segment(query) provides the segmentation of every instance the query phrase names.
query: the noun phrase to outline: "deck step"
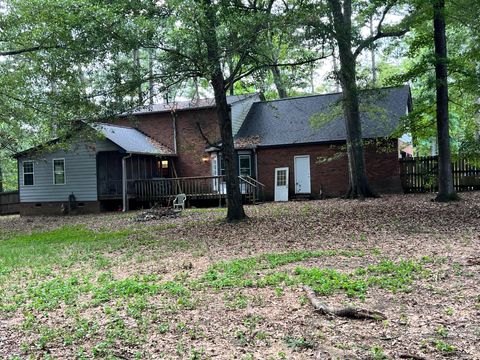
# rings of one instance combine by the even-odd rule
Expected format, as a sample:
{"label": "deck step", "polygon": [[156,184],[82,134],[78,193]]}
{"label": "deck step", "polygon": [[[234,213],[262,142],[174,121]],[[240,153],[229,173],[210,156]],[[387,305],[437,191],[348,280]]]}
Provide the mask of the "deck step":
{"label": "deck step", "polygon": [[311,193],[309,194],[296,194],[290,199],[293,201],[301,201],[310,200],[314,198],[312,194]]}

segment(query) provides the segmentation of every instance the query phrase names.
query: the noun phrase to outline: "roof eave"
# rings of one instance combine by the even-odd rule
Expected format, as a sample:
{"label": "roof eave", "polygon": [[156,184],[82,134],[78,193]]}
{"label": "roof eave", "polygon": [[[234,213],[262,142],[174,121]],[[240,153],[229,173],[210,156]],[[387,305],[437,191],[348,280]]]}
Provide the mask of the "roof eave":
{"label": "roof eave", "polygon": [[124,149],[125,153],[133,155],[143,155],[159,157],[178,157],[178,154],[172,154],[156,153],[142,152],[128,151]]}

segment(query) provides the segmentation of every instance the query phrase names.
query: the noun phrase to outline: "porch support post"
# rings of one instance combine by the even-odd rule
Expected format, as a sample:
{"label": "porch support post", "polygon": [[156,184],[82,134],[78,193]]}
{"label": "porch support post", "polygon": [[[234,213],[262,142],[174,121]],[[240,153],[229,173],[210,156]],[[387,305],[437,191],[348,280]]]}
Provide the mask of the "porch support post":
{"label": "porch support post", "polygon": [[127,175],[126,164],[126,160],[132,156],[131,154],[128,155],[122,158],[122,186],[123,212],[124,212],[128,211],[128,202]]}

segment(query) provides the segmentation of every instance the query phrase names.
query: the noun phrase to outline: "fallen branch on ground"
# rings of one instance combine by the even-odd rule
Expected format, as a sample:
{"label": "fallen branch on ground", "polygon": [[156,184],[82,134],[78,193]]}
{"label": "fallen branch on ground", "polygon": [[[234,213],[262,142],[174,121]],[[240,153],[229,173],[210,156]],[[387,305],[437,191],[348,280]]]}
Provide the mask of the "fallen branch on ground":
{"label": "fallen branch on ground", "polygon": [[380,320],[385,320],[386,316],[382,313],[377,311],[364,309],[360,308],[347,307],[338,309],[329,308],[326,304],[322,303],[316,296],[314,291],[308,286],[303,286],[307,296],[312,304],[316,312],[327,315],[331,315],[353,319],[366,319],[379,321]]}
{"label": "fallen branch on ground", "polygon": [[403,359],[418,360],[426,360],[426,358],[421,356],[409,354],[401,354],[400,353],[399,358]]}
{"label": "fallen branch on ground", "polygon": [[467,266],[469,266],[480,265],[480,258],[471,258],[467,260]]}

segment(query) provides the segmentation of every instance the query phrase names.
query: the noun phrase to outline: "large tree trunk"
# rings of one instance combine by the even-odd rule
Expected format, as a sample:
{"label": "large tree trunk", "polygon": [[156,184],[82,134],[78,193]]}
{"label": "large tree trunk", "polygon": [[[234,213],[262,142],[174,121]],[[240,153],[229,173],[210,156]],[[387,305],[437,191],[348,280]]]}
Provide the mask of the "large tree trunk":
{"label": "large tree trunk", "polygon": [[2,167],[0,163],[0,193],[4,192],[3,191],[3,178]]}
{"label": "large tree trunk", "polygon": [[204,32],[205,36],[204,40],[206,45],[211,74],[210,79],[214,91],[219,128],[222,139],[222,148],[224,160],[228,207],[227,214],[227,221],[238,221],[246,218],[242,203],[242,199],[237,172],[236,160],[234,148],[234,142],[232,132],[232,125],[227,102],[226,94],[225,81],[220,62],[218,42],[216,35],[215,18],[215,13],[210,0],[200,0],[203,7],[206,18],[205,23],[207,27]]}
{"label": "large tree trunk", "polygon": [[449,201],[459,199],[454,189],[451,162],[450,137],[449,133],[448,92],[447,65],[447,56],[446,27],[444,11],[445,11],[445,0],[436,0],[434,4],[434,31],[435,53],[436,91],[437,127],[439,175],[439,191],[435,201]]}
{"label": "large tree trunk", "polygon": [[271,70],[273,78],[274,83],[278,93],[279,98],[283,99],[288,97],[287,91],[281,75],[281,72],[278,66],[277,67],[276,65],[271,67]]}
{"label": "large tree trunk", "polygon": [[350,187],[346,197],[351,198],[358,198],[363,199],[367,197],[376,197],[377,195],[370,188],[366,172],[360,117],[358,91],[356,80],[356,60],[352,50],[351,17],[351,0],[345,0],[343,12],[339,0],[329,0],[332,10],[335,33],[335,37],[338,44],[340,63],[339,75],[343,96],[343,105],[346,129],[346,137],[349,166],[349,171]]}

